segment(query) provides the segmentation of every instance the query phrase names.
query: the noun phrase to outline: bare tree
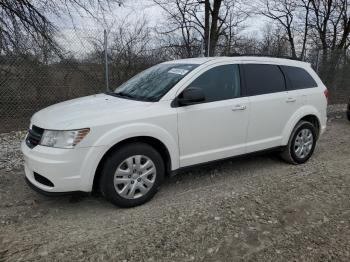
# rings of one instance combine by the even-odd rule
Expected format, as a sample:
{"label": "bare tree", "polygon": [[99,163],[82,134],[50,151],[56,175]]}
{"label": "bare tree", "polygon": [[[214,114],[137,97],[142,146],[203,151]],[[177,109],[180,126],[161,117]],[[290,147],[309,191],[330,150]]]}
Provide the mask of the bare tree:
{"label": "bare tree", "polygon": [[[288,38],[289,43],[292,57],[296,58],[298,57],[296,48],[295,33],[299,30],[298,26],[297,15],[302,11],[300,8],[300,1],[294,0],[289,1],[281,0],[263,0],[259,3],[263,3],[260,11],[259,9],[257,12],[278,23],[285,31]],[[308,23],[305,23],[303,39],[303,47],[306,48],[306,40],[308,27]],[[300,58],[304,55],[305,50],[304,49],[301,51]],[[308,16],[308,12],[305,18],[306,20]]]}
{"label": "bare tree", "polygon": [[[162,56],[162,51],[158,46],[154,46],[153,34],[146,18],[142,17],[136,21],[127,17],[123,20],[115,23],[109,34],[110,47],[108,51],[108,57],[110,68],[112,86],[116,86],[122,83],[137,73],[151,66],[164,60]],[[90,38],[90,42],[93,47],[93,50],[84,61],[101,65],[104,61],[104,44],[102,36],[99,37]]]}
{"label": "bare tree", "polygon": [[70,14],[72,8],[80,8],[92,15],[93,15],[89,7],[97,4],[98,6],[102,7],[109,6],[110,3],[122,4],[122,0],[109,0],[105,1],[99,0],[95,1],[91,0],[80,1],[76,0],[38,0],[34,1],[26,0],[17,1],[11,0],[0,0],[0,55],[2,52],[18,50],[27,44],[29,39],[33,43],[40,45],[44,43],[55,49],[59,49],[54,40],[54,35],[56,28],[48,17],[48,14],[55,15],[59,15],[61,12],[66,11]]}
{"label": "bare tree", "polygon": [[311,1],[309,0],[301,0],[302,4],[301,3],[301,8],[305,10],[304,14],[302,14],[300,21],[301,24],[304,24],[303,28],[302,37],[302,48],[300,54],[300,59],[303,60],[304,60],[306,55],[307,43],[309,35],[309,21],[310,11]]}
{"label": "bare tree", "polygon": [[332,83],[334,76],[334,71],[339,63],[339,59],[344,52],[343,50],[347,50],[349,47],[350,21],[350,16],[349,12],[350,0],[310,0],[311,4],[310,11],[312,15],[310,19],[310,23],[313,30],[313,37],[316,44],[320,43],[320,47],[322,51],[321,73],[327,83]]}
{"label": "bare tree", "polygon": [[[244,21],[243,16],[239,15],[239,19],[234,19],[235,14],[243,12],[237,8],[239,1],[219,0],[215,0],[211,1],[207,0],[177,0],[173,1],[169,0],[153,0],[167,13],[168,18],[172,20],[173,26],[167,33],[171,33],[181,29],[182,33],[183,41],[190,51],[190,45],[199,40],[193,38],[200,36],[202,41],[206,56],[211,56],[215,55],[219,40],[221,38],[229,35],[228,31],[231,30],[231,34],[234,26]],[[193,33],[194,30],[196,34]],[[232,44],[232,39],[230,41]]]}
{"label": "bare tree", "polygon": [[31,1],[22,1],[2,0],[0,3],[0,51],[7,51],[11,48],[15,49],[20,47],[23,44],[22,39],[23,36],[28,36],[35,41],[39,41],[43,40],[53,45],[53,33],[55,29],[52,24],[43,13],[43,2],[39,0],[36,6],[33,5]]}
{"label": "bare tree", "polygon": [[280,24],[276,25],[266,24],[264,29],[263,30],[263,35],[261,40],[258,44],[258,51],[260,54],[276,56],[276,57],[280,57],[289,56],[290,54],[290,44],[288,36],[284,29]]}
{"label": "bare tree", "polygon": [[198,47],[201,40],[202,32],[198,30],[196,22],[189,11],[192,8],[196,8],[198,3],[195,3],[191,0],[186,0],[164,1],[154,0],[161,7],[162,7],[166,14],[167,20],[164,26],[158,28],[157,30],[161,37],[160,37],[165,47],[172,49],[174,53],[179,57],[193,57],[198,55]]}

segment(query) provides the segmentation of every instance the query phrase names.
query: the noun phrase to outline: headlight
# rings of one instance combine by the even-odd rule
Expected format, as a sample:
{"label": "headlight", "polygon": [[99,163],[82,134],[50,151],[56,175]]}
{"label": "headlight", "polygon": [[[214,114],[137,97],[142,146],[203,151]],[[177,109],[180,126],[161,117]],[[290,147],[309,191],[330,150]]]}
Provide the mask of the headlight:
{"label": "headlight", "polygon": [[90,130],[89,128],[84,128],[86,129],[74,130],[63,131],[53,130],[45,130],[42,136],[40,143],[40,145],[45,146],[59,148],[72,148],[76,145],[88,134]]}

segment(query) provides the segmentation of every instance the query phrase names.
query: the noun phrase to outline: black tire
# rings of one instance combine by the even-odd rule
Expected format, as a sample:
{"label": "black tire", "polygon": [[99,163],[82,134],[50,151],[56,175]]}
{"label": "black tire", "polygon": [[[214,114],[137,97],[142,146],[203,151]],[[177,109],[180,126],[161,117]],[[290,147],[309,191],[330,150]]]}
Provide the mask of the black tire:
{"label": "black tire", "polygon": [[[297,165],[298,164],[302,164],[308,161],[309,159],[312,155],[316,145],[317,139],[317,132],[315,127],[312,123],[305,121],[300,121],[294,128],[289,139],[289,141],[287,145],[283,150],[281,154],[282,159],[289,163]],[[299,133],[302,129],[307,129],[311,131],[313,138],[313,143],[311,149],[308,154],[303,157],[298,157],[295,152],[294,147],[295,149],[295,144],[296,138]]]}
{"label": "black tire", "polygon": [[[119,148],[109,155],[105,161],[104,165],[102,169],[102,174],[100,182],[100,188],[102,193],[105,198],[120,207],[132,207],[140,205],[150,200],[157,192],[163,180],[165,172],[164,163],[162,158],[158,151],[146,143],[136,142],[129,144],[125,145]],[[152,160],[156,169],[156,174],[154,183],[147,193],[142,196],[138,198],[133,199],[129,199],[125,198],[118,193],[114,185],[114,175],[119,165],[126,159],[136,155],[142,155],[147,157]]]}

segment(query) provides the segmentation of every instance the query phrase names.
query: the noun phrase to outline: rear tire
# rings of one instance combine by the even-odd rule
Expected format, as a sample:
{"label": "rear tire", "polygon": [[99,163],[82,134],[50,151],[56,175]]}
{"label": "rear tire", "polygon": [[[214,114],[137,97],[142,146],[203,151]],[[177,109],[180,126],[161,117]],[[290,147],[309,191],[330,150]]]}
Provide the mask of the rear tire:
{"label": "rear tire", "polygon": [[297,165],[298,164],[302,164],[308,161],[312,155],[316,145],[317,138],[317,134],[315,126],[311,123],[306,121],[300,121],[294,128],[292,132],[287,145],[284,149],[281,154],[282,159],[289,163]]}
{"label": "rear tire", "polygon": [[102,174],[100,182],[100,188],[104,197],[119,207],[132,207],[140,205],[150,200],[157,192],[164,177],[165,170],[163,160],[159,152],[149,145],[141,142],[135,142],[121,147],[116,150],[107,157],[102,170]]}

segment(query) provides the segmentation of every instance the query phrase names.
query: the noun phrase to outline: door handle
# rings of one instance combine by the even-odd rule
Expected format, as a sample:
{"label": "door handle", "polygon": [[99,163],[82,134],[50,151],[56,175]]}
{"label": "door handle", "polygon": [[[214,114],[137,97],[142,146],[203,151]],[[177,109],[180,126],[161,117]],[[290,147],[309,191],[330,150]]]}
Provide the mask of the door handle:
{"label": "door handle", "polygon": [[295,102],[296,100],[296,98],[290,97],[285,101],[288,103]]}
{"label": "door handle", "polygon": [[232,108],[232,112],[233,111],[245,110],[247,107],[244,105],[236,105]]}

